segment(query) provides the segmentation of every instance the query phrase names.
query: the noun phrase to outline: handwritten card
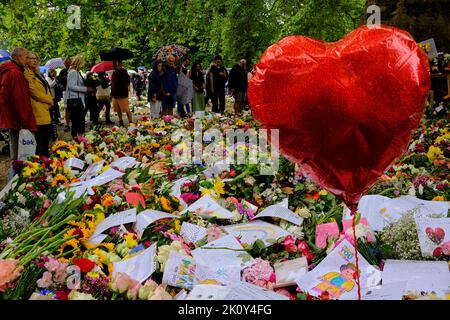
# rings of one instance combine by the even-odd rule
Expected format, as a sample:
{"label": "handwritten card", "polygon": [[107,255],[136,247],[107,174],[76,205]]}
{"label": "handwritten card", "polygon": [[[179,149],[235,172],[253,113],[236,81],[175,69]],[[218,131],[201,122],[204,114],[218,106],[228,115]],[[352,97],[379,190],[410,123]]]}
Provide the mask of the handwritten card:
{"label": "handwritten card", "polygon": [[133,157],[123,157],[116,160],[110,164],[110,167],[113,168],[123,171],[124,171],[129,168],[132,168],[137,162],[137,160]]}
{"label": "handwritten card", "polygon": [[226,296],[226,300],[289,300],[289,298],[283,295],[273,292],[275,291],[265,290],[260,287],[243,281],[239,281],[234,283],[229,286],[230,290]]}
{"label": "handwritten card", "polygon": [[[311,296],[319,296],[327,291],[332,299],[353,300],[358,299],[357,289],[357,285],[355,281],[354,276],[356,270],[355,265],[355,250],[353,245],[345,239],[341,243],[334,248],[332,252],[325,257],[312,271],[298,277],[296,281],[298,285],[303,291],[307,291]],[[369,276],[373,274],[376,276],[375,268],[368,263],[360,253],[358,257],[360,276],[360,284],[362,289],[369,288],[370,281]]]}
{"label": "handwritten card", "polygon": [[202,217],[208,219],[214,217],[221,219],[230,219],[234,216],[232,212],[222,207],[209,195],[204,195],[186,209],[181,212],[180,215],[188,211],[193,212]]}
{"label": "handwritten card", "polygon": [[226,232],[240,238],[241,243],[249,245],[253,244],[257,240],[262,240],[267,247],[275,243],[278,238],[283,237],[290,235],[290,233],[283,229],[273,224],[268,223],[264,221],[252,221],[247,223],[233,225],[222,227]]}
{"label": "handwritten card", "polygon": [[86,181],[91,179],[96,176],[103,166],[104,162],[104,160],[102,160],[89,165],[89,166],[84,173],[79,179],[79,181]]}
{"label": "handwritten card", "polygon": [[194,275],[196,267],[193,258],[179,253],[175,251],[170,251],[168,259],[165,265],[163,276],[162,283],[170,285],[176,287],[191,290],[193,286],[194,279]]}
{"label": "handwritten card", "polygon": [[271,205],[262,211],[262,212],[255,216],[255,218],[270,217],[275,217],[283,219],[297,225],[301,225],[304,219],[300,217],[292,211],[285,207],[280,205]]}
{"label": "handwritten card", "polygon": [[179,216],[160,211],[154,210],[147,210],[143,211],[137,215],[136,220],[135,230],[140,237],[141,237],[144,232],[145,228],[149,225],[158,220],[169,218],[174,218],[179,219],[180,217]]}
{"label": "handwritten card", "polygon": [[[368,224],[372,229],[376,231],[380,231],[384,229],[389,224],[379,212],[379,207],[383,205],[387,201],[391,199],[385,196],[375,195],[364,195],[361,199],[358,205],[358,212],[361,214],[361,218],[366,218]],[[345,208],[343,216],[343,219],[352,219],[349,208]]]}
{"label": "handwritten card", "polygon": [[134,192],[127,192],[125,195],[126,200],[128,204],[132,205],[137,207],[139,204],[139,202],[144,209],[146,206],[144,196],[143,198],[142,194]]}
{"label": "handwritten card", "polygon": [[195,269],[194,280],[194,284],[215,284],[228,285],[237,282],[241,281],[241,269],[240,265],[215,266],[205,265],[201,264],[197,264]]}
{"label": "handwritten card", "polygon": [[124,224],[136,222],[136,209],[134,208],[128,210],[116,213],[109,216],[102,221],[97,225],[93,234],[91,237],[91,239],[105,231],[115,226],[123,225]]}
{"label": "handwritten card", "polygon": [[378,288],[373,288],[362,292],[362,299],[365,300],[401,300],[404,294],[406,289],[407,283],[406,281],[400,281],[402,282],[397,282],[384,284]]}
{"label": "handwritten card", "polygon": [[422,255],[425,257],[430,257],[433,255],[433,251],[437,248],[447,248],[447,250],[450,250],[450,218],[431,218],[417,217],[416,215],[415,219]]}
{"label": "handwritten card", "polygon": [[403,281],[407,281],[407,290],[423,290],[444,289],[448,289],[450,285],[450,275],[448,265],[446,261],[423,261],[401,260],[386,260],[384,267],[382,276],[383,280],[383,285]]}
{"label": "handwritten card", "polygon": [[208,265],[212,267],[219,267],[231,265],[240,265],[241,269],[249,266],[254,262],[253,258],[244,250],[241,244],[237,241],[235,237],[231,235],[227,235],[194,250],[191,253],[197,264]]}
{"label": "handwritten card", "polygon": [[[334,237],[339,238],[339,228],[336,222],[331,222],[327,223],[316,225],[316,246],[323,249],[327,247],[327,243],[328,239]],[[352,227],[352,220],[343,220],[343,228],[345,232]],[[359,223],[367,226],[367,221],[365,218],[361,218]],[[373,240],[371,235],[368,233],[367,237],[369,241]]]}
{"label": "handwritten card", "polygon": [[191,292],[187,295],[186,300],[225,300],[230,290],[228,287],[219,285],[209,284],[200,284],[194,286]]}
{"label": "handwritten card", "polygon": [[152,275],[155,270],[154,258],[156,251],[156,244],[154,244],[148,248],[137,255],[128,259],[118,262],[113,263],[114,272],[113,270],[113,276],[118,273],[121,272],[126,274],[137,281],[142,283],[146,280]]}
{"label": "handwritten card", "polygon": [[308,273],[308,266],[306,257],[302,257],[295,259],[281,262],[274,264],[274,266],[276,277],[276,281],[275,288],[284,287],[294,285],[296,285],[296,280],[299,276]]}
{"label": "handwritten card", "polygon": [[198,241],[204,238],[207,234],[207,229],[203,227],[193,224],[185,222],[182,222],[180,233],[187,244],[191,243],[195,244]]}
{"label": "handwritten card", "polygon": [[71,167],[75,168],[80,169],[80,170],[84,168],[85,162],[82,160],[75,158],[71,157],[73,158],[69,158],[65,161],[64,166],[66,168],[71,168]]}

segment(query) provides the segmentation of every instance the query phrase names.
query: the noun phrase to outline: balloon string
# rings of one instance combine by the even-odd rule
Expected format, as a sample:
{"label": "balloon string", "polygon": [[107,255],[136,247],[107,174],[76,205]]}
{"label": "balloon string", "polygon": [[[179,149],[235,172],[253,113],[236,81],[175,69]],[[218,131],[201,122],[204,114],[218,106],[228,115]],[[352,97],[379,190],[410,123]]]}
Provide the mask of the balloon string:
{"label": "balloon string", "polygon": [[355,257],[356,267],[355,265],[356,271],[356,275],[357,275],[356,279],[358,294],[358,300],[361,300],[361,295],[360,276],[359,267],[358,248],[358,244],[356,234],[356,210],[352,209],[351,213],[353,216],[352,222],[352,226],[354,241],[355,253]]}

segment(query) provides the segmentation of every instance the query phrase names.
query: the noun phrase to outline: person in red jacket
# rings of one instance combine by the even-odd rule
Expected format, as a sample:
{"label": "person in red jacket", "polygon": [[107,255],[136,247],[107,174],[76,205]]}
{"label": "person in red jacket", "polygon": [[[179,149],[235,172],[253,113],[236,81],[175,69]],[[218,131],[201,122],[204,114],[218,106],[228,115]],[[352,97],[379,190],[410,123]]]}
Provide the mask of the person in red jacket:
{"label": "person in red jacket", "polygon": [[[37,131],[37,126],[36,121],[33,113],[28,84],[24,74],[24,68],[27,62],[28,51],[24,48],[15,48],[12,52],[11,56],[12,60],[6,63],[0,64],[0,129],[9,129],[10,143],[10,155],[11,161],[17,160],[18,156],[18,145],[19,131],[22,129],[27,129],[31,131]],[[11,165],[9,180],[14,176],[15,173]]]}

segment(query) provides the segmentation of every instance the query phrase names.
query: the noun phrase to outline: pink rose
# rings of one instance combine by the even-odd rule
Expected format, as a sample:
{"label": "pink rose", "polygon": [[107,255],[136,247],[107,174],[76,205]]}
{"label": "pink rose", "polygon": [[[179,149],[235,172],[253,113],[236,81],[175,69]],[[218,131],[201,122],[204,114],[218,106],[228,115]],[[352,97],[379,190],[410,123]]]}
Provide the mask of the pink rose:
{"label": "pink rose", "polygon": [[47,271],[43,274],[42,278],[37,281],[37,283],[38,287],[43,288],[47,288],[53,283],[52,279],[52,275],[51,272]]}
{"label": "pink rose", "polygon": [[285,250],[290,253],[294,253],[297,252],[297,246],[293,243],[289,243],[289,244],[285,246]]}
{"label": "pink rose", "polygon": [[291,235],[288,236],[280,243],[284,246],[291,245],[289,244],[294,244],[294,240]]}
{"label": "pink rose", "polygon": [[111,289],[114,291],[118,291],[119,293],[123,293],[125,292],[136,283],[136,281],[129,277],[127,274],[119,272],[113,278],[111,284]]}
{"label": "pink rose", "polygon": [[141,288],[141,284],[137,282],[136,282],[129,288],[127,294],[127,298],[131,300],[136,300],[138,295],[139,289]]}
{"label": "pink rose", "polygon": [[52,202],[51,200],[47,198],[48,199],[45,199],[43,206],[44,210],[45,209],[49,208]]}

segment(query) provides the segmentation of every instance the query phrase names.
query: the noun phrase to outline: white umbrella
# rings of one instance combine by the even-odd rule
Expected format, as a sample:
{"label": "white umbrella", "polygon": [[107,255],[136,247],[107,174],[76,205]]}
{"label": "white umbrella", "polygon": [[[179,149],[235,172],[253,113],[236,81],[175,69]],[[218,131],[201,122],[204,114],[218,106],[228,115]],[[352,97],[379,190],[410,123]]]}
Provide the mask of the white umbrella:
{"label": "white umbrella", "polygon": [[47,61],[45,65],[49,69],[54,69],[62,67],[64,68],[65,67],[64,62],[64,58],[58,57],[59,58],[54,58]]}
{"label": "white umbrella", "polygon": [[135,74],[138,73],[134,70],[128,70],[126,71],[130,74]]}

